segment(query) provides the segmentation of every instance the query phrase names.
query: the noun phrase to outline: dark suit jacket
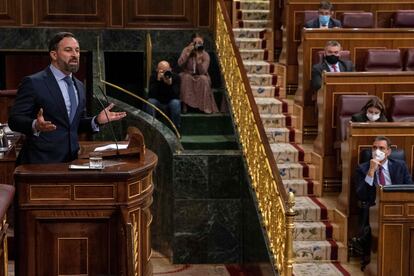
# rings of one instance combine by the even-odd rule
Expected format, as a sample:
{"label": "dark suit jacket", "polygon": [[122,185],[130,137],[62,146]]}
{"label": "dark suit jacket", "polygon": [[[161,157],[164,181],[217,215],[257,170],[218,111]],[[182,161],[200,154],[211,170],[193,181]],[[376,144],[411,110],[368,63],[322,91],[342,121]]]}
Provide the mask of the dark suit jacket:
{"label": "dark suit jacket", "polygon": [[[321,63],[313,65],[311,75],[311,86],[313,90],[313,91],[317,91],[320,89],[322,80],[322,72],[325,71],[330,72],[330,69],[328,65],[325,60]],[[345,60],[339,60],[339,66],[340,72],[350,72],[354,71],[354,67],[351,61]]]}
{"label": "dark suit jacket", "polygon": [[[307,28],[320,28],[319,20],[318,16],[317,18],[311,20],[305,23],[304,27]],[[330,19],[328,24],[328,28],[341,27],[342,27],[341,22],[338,20],[331,18]]]}
{"label": "dark suit jacket", "polygon": [[[355,114],[353,114],[351,120],[353,122],[369,122],[369,120],[366,115],[366,113],[360,112]],[[388,121],[384,114],[381,114],[379,119],[376,121],[381,122],[386,122]]]}
{"label": "dark suit jacket", "polygon": [[[77,158],[77,153],[79,149],[78,138],[78,131],[92,131],[91,123],[92,117],[86,117],[86,102],[84,86],[80,81],[74,78],[74,83],[78,92],[78,96],[79,102],[75,116],[70,124],[62,94],[57,82],[49,67],[46,69],[33,75],[24,78],[18,89],[15,103],[11,110],[8,121],[10,128],[14,131],[20,132],[26,135],[26,139],[17,161],[18,164],[55,163],[72,161]],[[50,121],[56,125],[56,130],[51,132],[41,132],[39,136],[33,135],[32,124],[35,119],[40,108],[43,108],[43,115],[46,121]]]}
{"label": "dark suit jacket", "polygon": [[[370,165],[369,161],[359,165],[356,170],[355,176],[356,190],[358,196],[361,201],[369,203],[370,206],[375,204],[376,192],[375,182],[376,184],[376,178],[374,178],[374,185],[371,186],[365,182],[365,178],[368,172]],[[408,169],[404,161],[392,159],[388,158],[388,166],[390,174],[392,184],[413,184],[412,179],[408,171]]]}

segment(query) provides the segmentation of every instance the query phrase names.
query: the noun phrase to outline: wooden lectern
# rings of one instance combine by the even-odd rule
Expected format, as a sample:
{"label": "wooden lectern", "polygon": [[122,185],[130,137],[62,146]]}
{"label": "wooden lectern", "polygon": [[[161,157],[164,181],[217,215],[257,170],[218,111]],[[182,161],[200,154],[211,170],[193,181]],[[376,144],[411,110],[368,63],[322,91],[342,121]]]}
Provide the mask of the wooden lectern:
{"label": "wooden lectern", "polygon": [[390,185],[383,188],[377,188],[377,192],[376,205],[371,207],[370,214],[370,223],[372,231],[372,245],[371,262],[365,269],[365,275],[393,276],[414,275],[414,185]]}
{"label": "wooden lectern", "polygon": [[[16,271],[20,276],[54,275],[152,275],[152,268],[149,261],[151,253],[150,228],[152,217],[149,208],[152,202],[153,185],[152,180],[152,172],[157,162],[157,156],[148,149],[138,155],[131,155],[104,159],[105,168],[101,170],[71,170],[67,164],[24,165],[16,168],[14,176],[17,194],[17,222],[15,234],[18,245]],[[88,163],[87,159],[80,159],[72,162],[78,164]]]}

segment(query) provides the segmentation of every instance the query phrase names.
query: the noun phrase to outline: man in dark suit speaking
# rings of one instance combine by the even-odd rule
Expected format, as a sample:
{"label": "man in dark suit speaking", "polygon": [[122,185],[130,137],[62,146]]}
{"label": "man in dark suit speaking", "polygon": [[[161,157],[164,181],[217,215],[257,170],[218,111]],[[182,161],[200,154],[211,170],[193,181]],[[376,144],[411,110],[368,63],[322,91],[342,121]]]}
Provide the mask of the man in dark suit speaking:
{"label": "man in dark suit speaking", "polygon": [[372,159],[359,165],[356,170],[355,175],[356,192],[361,204],[361,209],[359,221],[360,226],[359,237],[354,240],[363,250],[361,258],[361,269],[363,270],[370,260],[369,260],[371,245],[371,232],[369,224],[369,207],[375,205],[376,193],[376,185],[383,186],[397,184],[413,184],[412,178],[404,161],[387,158],[391,153],[391,142],[388,137],[379,136],[374,139],[372,150]]}
{"label": "man in dark suit speaking", "polygon": [[86,103],[85,90],[83,84],[71,74],[78,71],[79,66],[80,50],[79,44],[73,33],[59,32],[49,41],[49,54],[52,62],[45,70],[24,78],[19,86],[15,103],[11,110],[8,122],[11,129],[26,134],[26,139],[17,161],[18,164],[28,164],[68,162],[76,159],[79,148],[78,137],[78,132],[94,132],[99,131],[99,126],[108,122],[118,120],[126,116],[126,112],[110,112],[114,104],[111,104],[94,117],[86,117]]}

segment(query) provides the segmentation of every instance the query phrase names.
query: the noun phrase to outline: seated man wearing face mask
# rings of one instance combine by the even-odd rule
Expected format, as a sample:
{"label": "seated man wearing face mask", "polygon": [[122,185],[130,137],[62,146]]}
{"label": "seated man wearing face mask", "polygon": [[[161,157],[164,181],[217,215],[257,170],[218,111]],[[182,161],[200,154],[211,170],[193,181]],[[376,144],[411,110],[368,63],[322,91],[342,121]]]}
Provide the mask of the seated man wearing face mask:
{"label": "seated man wearing face mask", "polygon": [[372,98],[374,99],[370,99],[362,108],[361,111],[353,115],[351,119],[352,122],[386,122],[388,121],[386,117],[385,110],[385,104],[378,98]]}
{"label": "seated man wearing face mask", "polygon": [[313,65],[312,69],[311,78],[311,86],[314,92],[320,90],[322,79],[322,71],[331,72],[350,72],[354,71],[354,67],[351,61],[345,60],[340,60],[340,53],[342,49],[340,43],[336,41],[328,41],[325,46],[324,53],[324,57],[321,63]]}
{"label": "seated man wearing face mask", "polygon": [[361,209],[359,221],[360,227],[359,237],[354,239],[361,246],[363,251],[361,263],[361,269],[363,269],[369,262],[371,243],[371,233],[369,225],[369,207],[375,205],[376,193],[376,185],[383,186],[397,184],[413,184],[412,178],[404,161],[391,159],[387,157],[391,154],[391,142],[389,138],[382,136],[375,137],[372,147],[372,159],[359,165],[356,170],[355,175],[356,192],[361,204]]}
{"label": "seated man wearing face mask", "polygon": [[307,28],[332,28],[341,27],[341,22],[338,20],[332,18],[333,12],[333,5],[328,1],[321,1],[320,4],[318,11],[318,18],[309,21],[305,23],[304,27]]}

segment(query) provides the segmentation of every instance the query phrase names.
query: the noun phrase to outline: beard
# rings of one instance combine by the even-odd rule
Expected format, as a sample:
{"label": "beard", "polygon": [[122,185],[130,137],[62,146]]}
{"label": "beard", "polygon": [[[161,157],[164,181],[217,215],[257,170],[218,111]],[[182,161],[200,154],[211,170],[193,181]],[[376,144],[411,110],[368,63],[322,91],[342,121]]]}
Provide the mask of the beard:
{"label": "beard", "polygon": [[[58,67],[62,70],[66,72],[76,73],[79,69],[79,60],[77,59],[72,59],[68,62],[66,62],[62,60],[59,60],[57,61]],[[76,61],[76,63],[70,63],[73,62]]]}

